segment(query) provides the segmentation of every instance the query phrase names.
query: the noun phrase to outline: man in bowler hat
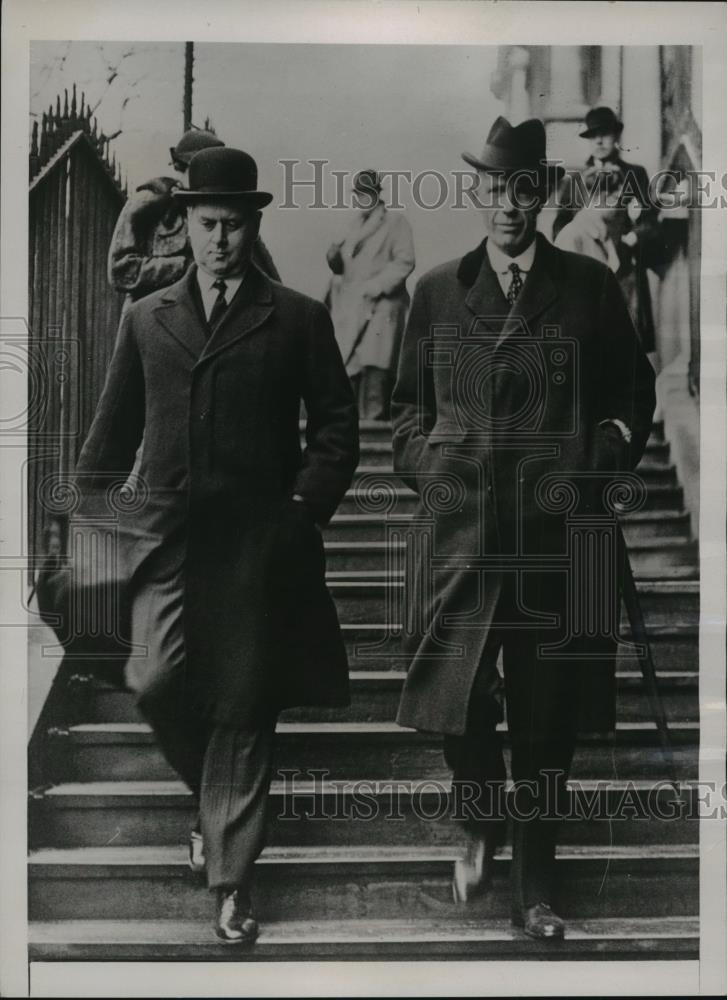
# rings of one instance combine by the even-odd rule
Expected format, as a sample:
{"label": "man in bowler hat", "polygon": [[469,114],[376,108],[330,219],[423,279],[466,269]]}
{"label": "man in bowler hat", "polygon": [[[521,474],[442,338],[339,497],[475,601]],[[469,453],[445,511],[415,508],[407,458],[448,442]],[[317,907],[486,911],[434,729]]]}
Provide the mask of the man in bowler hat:
{"label": "man in bowler hat", "polygon": [[[176,282],[186,271],[193,259],[188,237],[186,214],[174,196],[176,190],[186,185],[188,168],[192,157],[202,149],[223,147],[224,143],[212,130],[192,128],[183,134],[175,146],[170,149],[170,157],[175,176],[158,176],[145,181],[130,196],[121,211],[115,227],[108,253],[108,277],[111,285],[126,296],[125,307],[133,301]],[[253,260],[269,277],[279,281],[280,277],[270,254],[259,235],[253,249]]]}
{"label": "man in bowler hat", "polygon": [[[555,908],[556,819],[568,805],[568,774],[583,710],[590,710],[589,729],[605,730],[614,724],[614,607],[619,599],[615,551],[575,546],[570,533],[583,525],[610,538],[614,520],[607,503],[615,475],[636,466],[647,443],[654,406],[654,374],[640,345],[614,273],[599,261],[557,249],[536,231],[537,214],[559,171],[547,163],[544,124],[534,118],[515,127],[498,117],[479,156],[462,154],[479,175],[478,193],[486,236],[476,249],[425,274],[416,287],[404,336],[392,404],[395,470],[421,497],[415,518],[419,534],[407,579],[412,581],[406,603],[404,642],[411,659],[398,713],[399,724],[445,735],[445,756],[453,772],[453,804],[467,831],[467,851],[454,867],[453,891],[460,902],[489,889],[494,853],[504,839],[507,813],[512,817],[511,915],[513,924],[534,938],[559,939],[565,927]],[[497,664],[501,652],[514,794],[503,796],[506,777],[500,731],[503,686]],[[588,609],[588,628],[581,628],[583,608]]]}
{"label": "man in bowler hat", "polygon": [[[126,480],[143,437],[138,466],[138,509],[124,518],[125,551],[131,583],[133,653],[125,676],[166,757],[198,799],[200,823],[190,842],[190,864],[196,871],[206,866],[208,886],[217,896],[215,931],[224,943],[251,943],[257,934],[250,893],[254,863],[265,842],[265,816],[277,715],[283,707],[348,704],[348,666],[335,608],[326,586],[322,526],[332,515],[350,483],[358,458],[357,409],[325,306],[270,280],[252,259],[263,208],[273,196],[258,189],[256,161],[242,150],[216,147],[198,152],[189,163],[189,188],[173,192],[178,205],[185,208],[194,263],[179,281],[132,304],[123,317],[102,396],[77,466],[78,482],[88,495]],[[305,447],[301,449],[298,418],[302,401],[306,412]]]}

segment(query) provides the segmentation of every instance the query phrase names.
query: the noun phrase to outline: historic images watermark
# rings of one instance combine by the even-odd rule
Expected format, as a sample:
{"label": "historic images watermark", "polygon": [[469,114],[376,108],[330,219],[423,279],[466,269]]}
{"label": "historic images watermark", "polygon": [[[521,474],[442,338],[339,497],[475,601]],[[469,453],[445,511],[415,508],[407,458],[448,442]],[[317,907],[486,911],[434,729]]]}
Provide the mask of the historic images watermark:
{"label": "historic images watermark", "polygon": [[[520,170],[503,173],[504,190],[493,193],[480,184],[480,175],[472,169],[452,170],[445,173],[439,170],[383,169],[376,171],[383,191],[362,185],[352,195],[350,182],[358,171],[351,169],[333,169],[328,159],[281,159],[283,198],[276,207],[282,209],[330,209],[371,208],[382,195],[389,209],[402,210],[409,203],[426,210],[450,210],[487,209],[501,207],[505,200],[519,208],[529,208],[535,200],[550,202],[557,196],[561,206],[605,208],[613,194],[600,185],[590,185],[580,170],[566,169],[563,179],[556,184],[553,178],[555,171]],[[679,170],[671,168],[656,171],[649,177],[648,188],[643,191],[634,173],[627,170],[619,180],[618,197],[624,205],[632,199],[646,199],[650,206],[661,211],[682,211],[696,209],[722,209],[727,207],[727,173],[710,170]],[[564,166],[561,160],[548,161],[548,166]]]}
{"label": "historic images watermark", "polygon": [[691,781],[676,785],[668,779],[654,782],[598,780],[592,781],[569,780],[566,796],[562,789],[562,771],[543,770],[542,781],[524,780],[493,785],[491,801],[486,809],[481,804],[482,788],[475,784],[424,779],[416,781],[391,778],[379,780],[338,780],[326,769],[280,769],[278,775],[283,792],[277,818],[281,820],[392,822],[401,822],[409,818],[430,822],[448,819],[486,821],[497,815],[527,822],[536,815],[554,821],[574,822],[601,820],[613,822],[707,820],[723,822],[727,819],[727,785],[703,781]]}

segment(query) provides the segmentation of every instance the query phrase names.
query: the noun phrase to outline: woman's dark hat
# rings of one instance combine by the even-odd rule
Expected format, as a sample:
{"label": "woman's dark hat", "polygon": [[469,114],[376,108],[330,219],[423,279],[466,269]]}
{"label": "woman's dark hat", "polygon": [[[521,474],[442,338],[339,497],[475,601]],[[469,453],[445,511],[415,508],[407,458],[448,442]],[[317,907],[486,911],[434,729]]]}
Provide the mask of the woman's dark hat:
{"label": "woman's dark hat", "polygon": [[227,147],[202,149],[190,159],[188,174],[188,188],[176,189],[173,193],[174,198],[187,203],[215,200],[238,200],[245,201],[255,208],[261,208],[270,203],[273,197],[270,193],[257,190],[258,175],[256,162],[251,156],[243,151]]}
{"label": "woman's dark hat", "polygon": [[564,174],[564,168],[546,161],[546,137],[544,124],[538,119],[529,119],[516,126],[512,126],[504,117],[498,116],[491,129],[480,157],[465,152],[461,156],[467,163],[481,171],[510,173],[522,171],[536,172],[542,180],[551,179],[558,181]]}
{"label": "woman's dark hat", "polygon": [[611,108],[603,106],[592,109],[586,114],[585,121],[585,129],[578,134],[583,138],[592,138],[599,134],[612,134],[616,136],[620,135],[624,127],[623,123],[619,120]]}
{"label": "woman's dark hat", "polygon": [[223,147],[224,143],[211,131],[199,129],[191,129],[183,134],[175,147],[169,148],[172,160],[188,165],[192,157],[198,152],[206,148]]}

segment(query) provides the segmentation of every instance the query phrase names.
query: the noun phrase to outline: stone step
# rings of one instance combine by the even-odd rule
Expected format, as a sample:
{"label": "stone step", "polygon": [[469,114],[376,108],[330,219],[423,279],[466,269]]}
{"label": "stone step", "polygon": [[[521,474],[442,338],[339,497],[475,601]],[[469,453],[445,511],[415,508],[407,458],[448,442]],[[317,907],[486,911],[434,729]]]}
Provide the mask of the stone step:
{"label": "stone step", "polygon": [[[392,425],[390,421],[382,421],[363,419],[359,420],[359,436],[361,442],[376,441],[392,442]],[[668,447],[668,442],[664,441],[663,421],[655,421],[652,426],[652,430],[647,443],[647,451],[654,447],[664,446]],[[303,419],[299,423],[299,431],[304,435],[306,425]],[[304,436],[300,439],[304,444]]]}
{"label": "stone step", "polygon": [[[402,485],[400,480],[393,473],[380,469],[360,466],[355,473],[353,484],[344,497],[338,509],[338,513],[349,513],[354,512],[403,514],[410,513],[417,507],[416,494]],[[648,483],[648,492],[643,511],[682,511],[684,506],[683,487],[677,482],[662,482],[655,480]]]}
{"label": "stone step", "polygon": [[699,924],[697,916],[569,921],[566,937],[562,942],[538,942],[527,937],[506,920],[474,920],[463,914],[444,921],[436,915],[392,921],[340,920],[275,922],[264,924],[254,948],[232,948],[219,942],[211,932],[210,921],[123,921],[115,919],[30,922],[29,929],[29,956],[31,961],[221,961],[225,962],[347,960],[433,960],[520,959],[524,960],[571,959],[697,960],[699,953]]}
{"label": "stone step", "polygon": [[[347,571],[327,573],[328,586],[337,606],[339,618],[342,624],[366,625],[387,622],[401,622],[404,591],[404,579],[402,575],[392,573],[387,581],[380,572]],[[695,579],[686,579],[678,572],[674,577],[665,571],[658,580],[637,579],[637,588],[648,631],[679,621],[686,625],[697,626],[699,621],[699,582]]]}
{"label": "stone step", "polygon": [[[402,670],[362,671],[351,671],[351,707],[344,709],[299,708],[287,710],[282,717],[288,721],[387,721],[395,718],[406,672]],[[657,672],[657,681],[667,719],[673,722],[685,721],[694,722],[698,720],[698,674],[694,671]],[[617,717],[624,722],[642,722],[652,720],[651,708],[641,674],[637,669],[617,672]],[[136,712],[131,704],[128,711]]]}
{"label": "stone step", "polygon": [[[462,834],[450,815],[449,781],[350,781],[302,780],[291,775],[286,783],[274,782],[271,789],[269,845],[278,846],[413,844],[419,846],[459,842]],[[30,801],[31,846],[74,847],[185,844],[195,817],[194,801],[188,789],[179,781],[105,781],[61,784],[32,794]],[[561,843],[640,844],[699,842],[699,790],[694,782],[682,782],[675,788],[662,781],[643,780],[627,781],[571,781],[573,818],[561,823]]]}
{"label": "stone step", "polygon": [[[368,624],[343,624],[342,629],[348,651],[350,669],[358,671],[375,669],[381,671],[393,669],[406,670],[409,662],[401,650],[401,626],[366,625]],[[698,666],[698,630],[696,625],[684,625],[683,629],[655,626],[649,629],[650,645],[657,670],[666,672],[696,670]],[[628,646],[619,646],[618,668],[622,670],[638,669],[639,665]],[[620,635],[626,640],[630,638],[630,630],[622,624]]]}
{"label": "stone step", "polygon": [[[642,477],[647,484],[652,481],[669,482],[676,482],[676,468],[669,460],[668,445],[659,443],[658,447],[647,449],[642,460],[636,470],[637,474]],[[361,470],[387,470],[393,473],[393,462],[392,443],[382,440],[362,439],[360,443],[360,455],[359,466]]]}
{"label": "stone step", "polygon": [[[369,670],[351,670],[350,676],[352,704],[347,708],[325,708],[307,707],[287,710],[282,718],[292,721],[387,721],[395,718],[402,686],[406,673],[405,669]],[[136,708],[133,692],[91,678],[86,690],[79,698],[75,721],[80,722],[140,722],[144,720]],[[695,721],[698,716],[698,673],[693,670],[681,671],[658,671],[657,680],[667,716],[672,721]],[[624,721],[645,721],[651,719],[651,711],[640,672],[634,669],[618,671],[617,717]],[[696,635],[692,652],[696,662]],[[655,659],[657,643],[652,643],[652,649]],[[353,643],[351,652],[356,651]]]}
{"label": "stone step", "polygon": [[[317,920],[368,920],[416,918],[436,914],[443,923],[460,915],[463,909],[452,901],[452,863],[458,852],[445,848],[267,848],[257,863],[253,894],[254,909],[261,923],[289,918]],[[104,920],[112,911],[118,921],[158,918],[204,920],[214,913],[210,895],[189,870],[183,848],[110,847],[93,849],[42,850],[29,857],[29,915],[31,920]],[[559,850],[557,859],[558,911],[577,919],[604,919],[612,917],[663,917],[697,915],[699,900],[699,845],[603,848],[567,846]],[[468,904],[466,913],[474,919],[508,919],[510,910],[510,852],[507,848],[496,857],[492,892]]]}
{"label": "stone step", "polygon": [[[359,464],[352,479],[355,485],[362,483],[367,489],[371,489],[374,483],[382,483],[393,486],[402,485],[399,473],[394,471],[390,449],[384,450],[381,446],[373,445],[366,449],[362,449]],[[637,468],[636,473],[643,481],[650,495],[652,491],[674,490],[673,497],[678,494],[679,487],[675,465],[647,456]],[[649,499],[645,505],[649,507]]]}
{"label": "stone step", "polygon": [[[277,732],[275,763],[280,780],[289,772],[317,772],[323,769],[332,780],[356,779],[362,774],[373,780],[423,778],[444,782],[450,776],[442,754],[442,736],[404,729],[391,722],[279,722]],[[94,723],[53,730],[50,752],[53,776],[60,781],[105,781],[174,780],[176,775],[163,756],[147,723]],[[660,778],[666,774],[654,722],[619,723],[613,737],[582,736],[572,766],[572,778]],[[698,775],[698,723],[676,723],[669,726],[679,779],[687,780]],[[507,741],[507,724],[499,726]]]}
{"label": "stone step", "polygon": [[[624,537],[628,546],[633,547],[648,543],[653,544],[677,539],[685,543],[690,542],[690,520],[688,512],[666,511],[639,511],[630,518],[624,518],[622,526]],[[381,513],[343,513],[335,515],[324,531],[326,542],[386,542],[388,530],[399,529],[413,518],[411,513],[401,514],[397,513],[393,518]]]}
{"label": "stone step", "polygon": [[[645,539],[637,538],[629,545],[629,555],[634,574],[643,578],[660,579],[667,571],[675,578],[693,579],[698,573],[698,548],[696,542],[680,538]],[[385,573],[387,565],[402,566],[406,555],[406,543],[402,541],[353,541],[332,541],[327,538],[325,542],[326,565],[329,571],[360,571]]]}

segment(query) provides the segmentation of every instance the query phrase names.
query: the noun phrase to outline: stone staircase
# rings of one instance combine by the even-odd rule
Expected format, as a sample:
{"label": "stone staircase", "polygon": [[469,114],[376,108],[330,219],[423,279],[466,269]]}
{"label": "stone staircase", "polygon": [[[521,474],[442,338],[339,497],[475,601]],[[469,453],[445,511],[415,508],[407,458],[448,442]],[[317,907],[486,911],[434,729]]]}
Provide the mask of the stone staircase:
{"label": "stone staircase", "polygon": [[650,490],[646,508],[623,520],[673,739],[677,786],[668,786],[637,662],[623,657],[618,662],[618,724],[614,739],[584,736],[578,748],[572,774],[583,800],[606,808],[628,799],[628,821],[612,821],[597,814],[563,826],[558,865],[562,872],[560,908],[569,921],[565,942],[543,946],[509,925],[507,878],[511,860],[508,848],[498,856],[494,893],[463,908],[451,902],[451,863],[461,849],[461,833],[446,816],[448,777],[438,738],[401,729],[393,723],[406,664],[402,658],[375,652],[374,643],[385,636],[391,589],[403,588],[403,578],[385,583],[385,514],[361,513],[361,482],[368,474],[391,481],[402,513],[414,508],[415,497],[398,484],[391,469],[390,427],[363,425],[361,466],[352,487],[326,532],[329,580],[351,655],[352,706],[348,709],[288,711],[279,722],[278,773],[272,788],[270,843],[259,862],[255,898],[263,932],[253,951],[229,949],[213,938],[211,898],[186,865],[186,842],[193,811],[191,796],[167,766],[127,692],[80,672],[68,682],[66,717],[47,734],[44,781],[30,796],[29,913],[32,960],[211,960],[573,958],[692,958],[698,955],[698,838],[696,785],[698,745],[698,563],[679,484],[660,425],[655,426],[641,470]]}

